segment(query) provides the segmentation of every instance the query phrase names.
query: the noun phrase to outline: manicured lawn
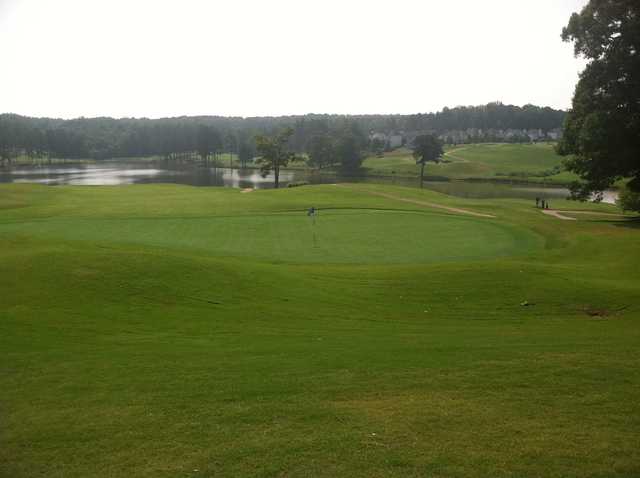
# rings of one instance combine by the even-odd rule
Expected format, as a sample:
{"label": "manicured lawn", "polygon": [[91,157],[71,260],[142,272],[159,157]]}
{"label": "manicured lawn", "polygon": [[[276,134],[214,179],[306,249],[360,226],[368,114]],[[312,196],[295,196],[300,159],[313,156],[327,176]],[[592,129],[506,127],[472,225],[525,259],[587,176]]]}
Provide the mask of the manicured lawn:
{"label": "manicured lawn", "polygon": [[[315,186],[244,194],[232,189],[159,185],[112,187],[55,187],[7,185],[0,190],[0,477],[352,476],[523,477],[639,476],[640,460],[640,225],[630,217],[588,216],[572,223],[545,216],[527,201],[458,199],[424,190],[368,185]],[[496,215],[492,218],[477,218],[426,207],[424,201]],[[615,213],[613,206],[567,204],[562,207]],[[315,226],[304,212],[311,204],[322,209]],[[414,203],[381,197],[378,193],[404,198]]]}
{"label": "manicured lawn", "polygon": [[90,241],[108,246],[117,245],[140,245],[194,251],[210,256],[292,263],[346,263],[363,264],[386,263],[421,263],[503,256],[527,250],[543,241],[532,234],[494,222],[435,213],[396,210],[362,209],[328,209],[322,211],[315,224],[302,211],[285,213],[181,218],[101,218],[45,219],[4,225],[2,233],[27,234],[31,237],[45,240]]}

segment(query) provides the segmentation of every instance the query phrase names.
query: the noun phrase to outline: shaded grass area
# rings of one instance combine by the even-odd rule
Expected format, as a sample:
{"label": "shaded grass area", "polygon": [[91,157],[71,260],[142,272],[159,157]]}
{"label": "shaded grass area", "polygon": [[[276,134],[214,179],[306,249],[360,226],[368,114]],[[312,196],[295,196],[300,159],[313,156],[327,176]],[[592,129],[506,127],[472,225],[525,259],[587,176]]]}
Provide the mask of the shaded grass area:
{"label": "shaded grass area", "polygon": [[[636,476],[640,471],[640,358],[638,229],[615,226],[635,223],[626,219],[563,222],[543,215],[524,201],[459,200],[428,191],[365,185],[307,187],[241,194],[233,190],[162,186],[55,188],[22,185],[0,187],[0,414],[1,423],[0,474],[11,476],[504,476]],[[317,219],[331,222],[342,263],[309,261],[293,236],[311,225],[298,227],[297,218],[310,203],[334,211]],[[371,195],[372,190],[492,213],[497,219],[462,218]],[[456,248],[475,247],[475,256],[440,261],[428,250],[444,241]],[[501,236],[533,241],[494,253]],[[369,242],[384,242],[389,261],[375,255]],[[361,249],[341,244],[341,233],[349,236]],[[603,316],[589,316],[587,309],[607,310]],[[597,212],[610,209],[602,205],[583,205]]]}

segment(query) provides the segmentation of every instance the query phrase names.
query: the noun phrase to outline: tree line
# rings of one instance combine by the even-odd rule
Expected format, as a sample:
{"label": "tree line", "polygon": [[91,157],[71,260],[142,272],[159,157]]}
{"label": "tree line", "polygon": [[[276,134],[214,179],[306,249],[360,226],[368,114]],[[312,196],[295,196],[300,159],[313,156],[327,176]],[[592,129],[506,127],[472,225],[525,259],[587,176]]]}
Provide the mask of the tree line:
{"label": "tree line", "polygon": [[95,159],[149,157],[158,156],[168,159],[190,159],[196,156],[207,160],[228,152],[236,153],[241,161],[251,159],[255,154],[254,131],[219,128],[217,118],[176,118],[152,120],[145,119],[82,118],[70,120],[25,117],[13,114],[2,114],[0,118],[0,160],[8,161],[22,155],[31,158]]}
{"label": "tree line", "polygon": [[547,131],[561,127],[565,112],[529,105],[522,107],[491,103],[481,106],[446,108],[436,113],[409,115],[317,115],[243,118],[210,116],[155,119],[114,118],[81,118],[69,120],[46,118],[34,118],[11,114],[0,114],[0,160],[7,162],[18,156],[34,158],[97,159],[159,156],[168,159],[194,158],[211,159],[225,153],[236,153],[241,161],[246,161],[256,155],[255,137],[259,135],[273,135],[286,128],[292,129],[289,141],[292,150],[298,153],[311,153],[320,168],[334,161],[337,153],[355,163],[359,162],[355,150],[370,147],[369,134],[375,132],[400,134],[429,132],[441,135],[450,130],[483,129],[540,129]]}

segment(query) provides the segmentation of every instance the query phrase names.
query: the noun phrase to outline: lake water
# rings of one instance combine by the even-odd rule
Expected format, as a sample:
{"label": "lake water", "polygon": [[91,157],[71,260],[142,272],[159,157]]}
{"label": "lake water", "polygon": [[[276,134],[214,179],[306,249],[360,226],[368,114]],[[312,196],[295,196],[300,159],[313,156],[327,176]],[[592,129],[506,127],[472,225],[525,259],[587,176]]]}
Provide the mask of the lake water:
{"label": "lake water", "polygon": [[[244,169],[218,168],[190,163],[162,162],[134,162],[105,161],[98,163],[37,165],[0,167],[0,183],[36,183],[52,185],[115,185],[157,183],[173,183],[200,186],[217,186],[247,188],[272,188],[274,184],[273,175],[262,177],[257,169]],[[538,196],[551,200],[565,199],[568,194],[567,188],[527,184],[515,184],[476,181],[426,181],[425,188],[460,197],[477,198],[516,198],[533,199]],[[347,177],[302,171],[287,170],[281,172],[280,178],[281,186],[285,187],[288,183],[298,181],[307,181],[311,183],[364,182],[391,184],[418,187],[420,182],[415,179],[395,178]],[[614,203],[617,196],[616,191],[607,191],[603,202]]]}

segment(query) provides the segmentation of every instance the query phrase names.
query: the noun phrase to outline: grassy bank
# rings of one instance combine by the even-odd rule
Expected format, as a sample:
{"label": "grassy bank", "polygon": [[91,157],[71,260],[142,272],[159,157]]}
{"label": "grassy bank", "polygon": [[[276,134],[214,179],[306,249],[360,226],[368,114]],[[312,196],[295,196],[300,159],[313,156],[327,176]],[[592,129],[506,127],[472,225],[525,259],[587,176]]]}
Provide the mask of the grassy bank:
{"label": "grassy bank", "polygon": [[[506,181],[511,180],[555,184],[566,184],[576,179],[575,175],[561,170],[562,158],[555,153],[553,144],[542,143],[538,144],[485,144],[463,145],[448,148],[441,163],[428,165],[426,171],[428,175],[456,179],[477,179]],[[371,157],[366,159],[363,165],[369,175],[395,175],[399,177],[418,177],[420,170],[408,149],[399,149],[380,158]]]}
{"label": "grassy bank", "polygon": [[[331,476],[562,477],[637,476],[640,472],[640,305],[640,227],[635,219],[615,215],[577,214],[579,221],[563,221],[542,214],[527,201],[459,199],[424,190],[365,185],[318,186],[242,193],[233,189],[160,185],[109,187],[57,187],[0,185],[0,401],[1,419],[0,475],[15,477]],[[583,211],[618,213],[614,206],[567,203]],[[304,211],[312,205],[322,209],[314,224]],[[464,210],[496,217],[471,216]]]}

